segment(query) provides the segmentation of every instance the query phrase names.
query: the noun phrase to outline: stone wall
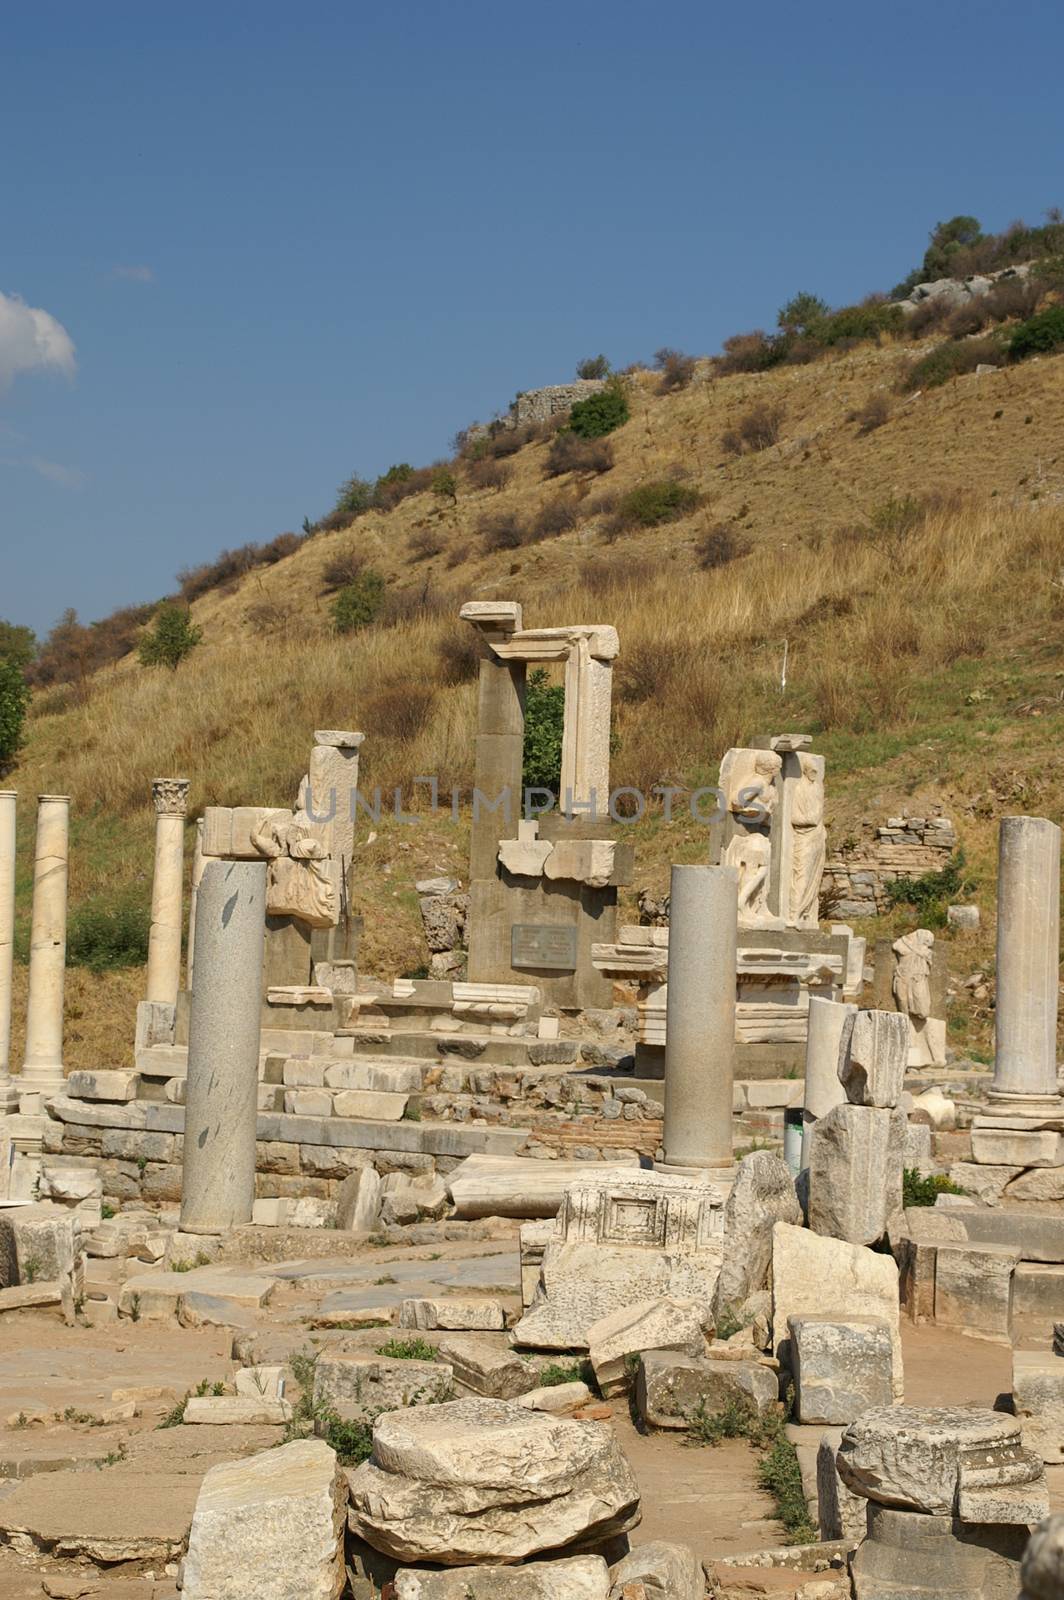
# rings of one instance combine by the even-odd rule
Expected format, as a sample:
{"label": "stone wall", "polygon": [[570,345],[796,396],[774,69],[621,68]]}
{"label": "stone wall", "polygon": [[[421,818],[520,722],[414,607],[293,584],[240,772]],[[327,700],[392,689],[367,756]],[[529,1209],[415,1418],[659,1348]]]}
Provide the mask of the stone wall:
{"label": "stone wall", "polygon": [[918,877],[944,869],[957,846],[957,836],[951,820],[939,814],[930,816],[893,816],[883,826],[867,820],[861,824],[861,835],[827,860],[820,893],[836,895],[829,908],[832,918],[872,917],[889,909],[888,886],[901,877]]}
{"label": "stone wall", "polygon": [[556,414],[566,412],[576,403],[605,388],[605,379],[582,379],[567,384],[555,385],[519,393],[511,406],[510,417],[513,426],[546,421]]}

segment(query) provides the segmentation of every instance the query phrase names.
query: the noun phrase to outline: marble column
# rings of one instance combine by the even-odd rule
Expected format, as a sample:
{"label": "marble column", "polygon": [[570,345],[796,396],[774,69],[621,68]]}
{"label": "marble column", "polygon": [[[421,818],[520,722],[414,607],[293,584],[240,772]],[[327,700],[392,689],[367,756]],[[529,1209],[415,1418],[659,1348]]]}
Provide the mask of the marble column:
{"label": "marble column", "polygon": [[181,778],[157,778],[152,781],[152,797],[156,815],[155,850],[146,986],[147,1001],[175,1005],[180,985],[184,851],[184,828],[190,782]]}
{"label": "marble column", "polygon": [[39,795],[38,806],[32,909],[25,1056],[20,1086],[22,1094],[48,1097],[60,1091],[64,1085],[63,1036],[68,872],[69,796]]}
{"label": "marble column", "polygon": [[0,1115],[17,1109],[18,1092],[10,1074],[10,1049],[12,1002],[15,906],[16,818],[16,791],[0,791]]}
{"label": "marble column", "polygon": [[804,1108],[801,1165],[807,1167],[810,1129],[816,1120],[847,1100],[847,1096],[838,1075],[839,1053],[843,1027],[848,1016],[855,1014],[857,1008],[854,1004],[837,1002],[824,997],[811,996],[809,1000],[805,1061]]}
{"label": "marble column", "polygon": [[736,1003],[738,873],[733,867],[687,865],[672,867],[670,889],[670,923],[666,1015],[664,1163],[667,1167],[712,1168],[731,1167]]}
{"label": "marble column", "polygon": [[250,1221],[255,1189],[256,1137],[267,863],[212,859],[205,864],[197,899],[196,975],[191,1000],[180,1228],[192,1233],[218,1233]]}
{"label": "marble column", "polygon": [[191,878],[187,944],[186,949],[186,989],[191,992],[194,980],[195,934],[199,887],[207,858],[203,850],[205,827],[205,819],[201,816],[197,822]]}
{"label": "marble column", "polygon": [[1056,1047],[1059,971],[1059,928],[1061,829],[1051,821],[1039,817],[1009,816],[1000,820],[996,965],[995,1064],[987,1111],[990,1115],[1042,1118],[1064,1116],[1064,1106],[1057,1088]]}

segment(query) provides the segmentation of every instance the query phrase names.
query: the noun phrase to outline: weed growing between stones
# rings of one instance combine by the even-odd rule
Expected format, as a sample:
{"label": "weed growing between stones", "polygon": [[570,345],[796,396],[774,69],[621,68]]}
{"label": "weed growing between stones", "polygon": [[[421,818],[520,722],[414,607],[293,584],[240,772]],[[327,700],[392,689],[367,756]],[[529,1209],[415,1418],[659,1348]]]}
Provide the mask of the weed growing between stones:
{"label": "weed growing between stones", "polygon": [[322,1439],[334,1449],[342,1466],[356,1466],[368,1458],[372,1450],[374,1417],[363,1420],[344,1420],[326,1403],[313,1400],[314,1372],[319,1353],[300,1351],[289,1356],[288,1365],[300,1390],[300,1397],[294,1406],[291,1420],[287,1423],[281,1443],[287,1443],[313,1435]]}
{"label": "weed growing between stones", "polygon": [[404,1359],[428,1361],[435,1361],[437,1353],[435,1347],[420,1337],[406,1338],[394,1338],[376,1348],[376,1354],[391,1359]]}
{"label": "weed growing between stones", "polygon": [[578,1358],[568,1363],[549,1363],[541,1368],[538,1374],[538,1383],[540,1387],[552,1387],[575,1382],[584,1382],[591,1390],[596,1390],[594,1373],[590,1360]]}
{"label": "weed growing between stones", "polygon": [[199,1382],[194,1391],[187,1391],[183,1398],[166,1415],[158,1425],[158,1430],[166,1429],[182,1425],[184,1421],[185,1411],[188,1401],[194,1395],[200,1398],[210,1396],[219,1397],[225,1394],[226,1388],[224,1381],[204,1379]]}
{"label": "weed growing between stones", "polygon": [[688,1443],[714,1447],[727,1438],[744,1438],[761,1456],[757,1469],[759,1485],[775,1498],[777,1519],[783,1524],[790,1544],[814,1543],[819,1535],[809,1516],[795,1446],[786,1438],[785,1427],[794,1390],[789,1390],[786,1408],[760,1417],[751,1403],[736,1399],[729,1400],[718,1412],[709,1413],[701,1402],[688,1421]]}
{"label": "weed growing between stones", "polygon": [[965,1194],[964,1190],[945,1174],[922,1175],[918,1170],[906,1168],[903,1175],[903,1207],[934,1207],[938,1194]]}

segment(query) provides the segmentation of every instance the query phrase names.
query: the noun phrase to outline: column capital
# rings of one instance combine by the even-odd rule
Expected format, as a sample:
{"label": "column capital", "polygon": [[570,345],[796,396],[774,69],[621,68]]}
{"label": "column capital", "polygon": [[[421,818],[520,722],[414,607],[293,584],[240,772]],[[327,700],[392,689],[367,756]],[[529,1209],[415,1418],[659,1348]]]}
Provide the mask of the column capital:
{"label": "column capital", "polygon": [[157,778],[152,780],[152,800],[157,815],[161,816],[166,815],[184,818],[187,813],[188,796],[190,787],[190,780],[182,778]]}

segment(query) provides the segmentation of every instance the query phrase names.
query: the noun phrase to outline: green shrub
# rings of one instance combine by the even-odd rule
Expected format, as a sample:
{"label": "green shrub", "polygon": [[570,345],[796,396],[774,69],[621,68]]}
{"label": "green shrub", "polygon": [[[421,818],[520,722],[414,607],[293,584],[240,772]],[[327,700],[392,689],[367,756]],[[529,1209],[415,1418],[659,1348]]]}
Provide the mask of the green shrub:
{"label": "green shrub", "polygon": [[319,1419],[318,1433],[336,1453],[340,1465],[347,1467],[356,1466],[368,1459],[372,1451],[373,1441],[373,1421],[343,1421],[333,1410],[323,1410]]}
{"label": "green shrub", "polygon": [[23,670],[16,660],[0,657],[0,771],[13,760],[22,743],[24,722],[31,692],[23,676]]}
{"label": "green shrub", "polygon": [[600,391],[584,400],[574,404],[570,412],[569,427],[572,432],[585,439],[599,438],[613,431],[628,421],[630,413],[627,395],[623,383],[615,377]]}
{"label": "green shrub", "polygon": [[755,330],[749,333],[734,335],[723,341],[722,353],[716,363],[718,373],[725,375],[766,371],[784,361],[790,348],[787,336],[773,337],[766,335],[763,330]]}
{"label": "green shrub", "polygon": [[457,499],[457,481],[453,471],[446,467],[441,467],[434,470],[430,485],[432,493],[442,500],[450,499],[454,503]]}
{"label": "green shrub", "polygon": [[904,325],[904,314],[896,304],[873,302],[843,308],[829,315],[811,331],[817,342],[830,347],[843,341],[878,339],[885,333],[899,332]]}
{"label": "green shrub", "polygon": [[184,607],[171,603],[163,603],[155,614],[153,627],[142,636],[138,648],[138,658],[143,666],[166,666],[173,670],[202,640],[202,629],[192,623],[189,611]]}
{"label": "green shrub", "polygon": [[576,375],[578,379],[584,380],[607,379],[610,375],[610,363],[603,353],[598,355],[581,360],[576,366]]}
{"label": "green shrub", "polygon": [[667,478],[644,483],[622,497],[618,507],[618,513],[624,524],[630,526],[652,527],[673,521],[688,514],[699,504],[701,496],[694,487],[677,479]]}
{"label": "green shrub", "polygon": [[785,1528],[789,1542],[793,1544],[807,1544],[816,1542],[819,1533],[810,1518],[802,1484],[801,1473],[795,1446],[781,1432],[758,1465],[758,1479],[760,1486],[773,1496],[776,1502],[776,1515]]}
{"label": "green shrub", "polygon": [[887,885],[888,902],[891,908],[904,905],[913,907],[924,926],[941,927],[946,924],[946,907],[971,890],[975,886],[963,876],[965,857],[963,850],[957,850],[941,870],[927,873],[917,878],[901,877]]}
{"label": "green shrub", "polygon": [[366,568],[352,581],[339,590],[331,608],[336,630],[341,633],[355,632],[373,622],[381,611],[385,596],[385,579],[373,569]]}
{"label": "green shrub", "polygon": [[547,668],[537,667],[529,674],[526,689],[522,782],[525,787],[545,788],[557,795],[560,786],[562,739],[564,715],[564,686],[550,684]]}
{"label": "green shrub", "polygon": [[903,1175],[903,1207],[934,1207],[938,1194],[965,1194],[964,1190],[944,1174],[921,1175],[917,1169],[905,1168]]}
{"label": "green shrub", "polygon": [[777,324],[780,329],[791,333],[806,334],[813,332],[824,319],[830,315],[830,308],[826,302],[814,294],[802,291],[797,294],[781,308],[778,314]]}
{"label": "green shrub", "polygon": [[70,917],[67,940],[67,960],[69,965],[85,967],[96,972],[140,965],[147,961],[150,913],[147,907],[132,897],[108,900],[103,898],[91,899],[76,907]]}
{"label": "green shrub", "polygon": [[392,1359],[405,1359],[427,1361],[434,1361],[437,1353],[433,1345],[418,1336],[408,1338],[393,1338],[375,1350],[378,1355]]}
{"label": "green shrub", "polygon": [[593,1366],[588,1358],[576,1358],[568,1362],[551,1362],[541,1368],[538,1374],[538,1386],[543,1387],[551,1387],[576,1382],[582,1382],[595,1392],[596,1388]]}
{"label": "green shrub", "polygon": [[1021,360],[1033,354],[1052,352],[1064,346],[1064,305],[1057,304],[1048,307],[1019,325],[1013,332],[1009,340],[1008,349],[1011,360]]}
{"label": "green shrub", "polygon": [[980,364],[1002,365],[1005,359],[1005,350],[997,337],[991,335],[984,338],[971,338],[943,343],[910,367],[905,378],[905,386],[910,390],[935,387],[973,371]]}
{"label": "green shrub", "polygon": [[353,474],[339,489],[331,519],[338,519],[337,526],[346,521],[350,521],[369,509],[373,501],[374,486],[357,474]]}
{"label": "green shrub", "polygon": [[27,626],[13,624],[0,618],[0,660],[12,661],[21,668],[27,667],[34,659],[37,653],[37,641],[33,630]]}

